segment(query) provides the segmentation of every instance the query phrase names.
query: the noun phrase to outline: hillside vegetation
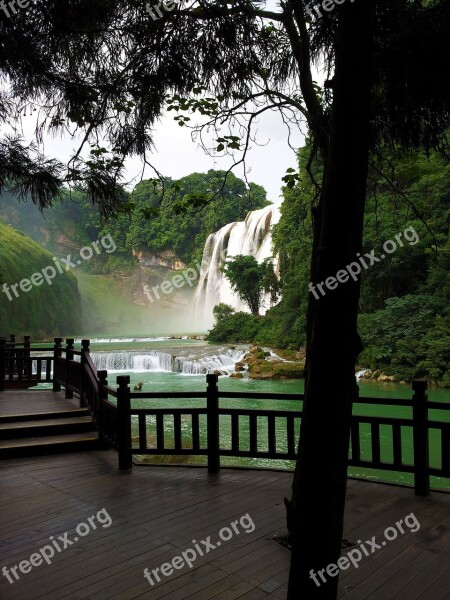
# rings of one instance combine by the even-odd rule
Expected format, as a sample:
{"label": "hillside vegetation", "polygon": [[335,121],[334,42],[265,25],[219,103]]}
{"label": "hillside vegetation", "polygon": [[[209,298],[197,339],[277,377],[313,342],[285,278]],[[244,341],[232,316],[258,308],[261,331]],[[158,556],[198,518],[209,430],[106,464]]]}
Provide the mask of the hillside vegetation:
{"label": "hillside vegetation", "polygon": [[98,214],[84,195],[76,191],[62,193],[63,202],[55,201],[53,206],[40,213],[37,207],[30,203],[23,203],[6,191],[0,198],[0,222],[19,228],[49,251],[61,254],[79,249],[110,233],[117,246],[117,250],[109,256],[102,255],[80,267],[85,271],[95,274],[111,273],[118,269],[129,271],[136,263],[132,252],[143,251],[148,254],[157,255],[169,251],[184,264],[190,266],[201,259],[205,242],[209,234],[234,221],[243,220],[248,212],[268,205],[265,189],[254,183],[248,185],[231,173],[223,185],[224,172],[211,170],[206,173],[193,173],[176,181],[167,177],[163,186],[152,180],[145,180],[137,184],[130,195],[127,211],[107,223],[102,223]]}
{"label": "hillside vegetation", "polygon": [[[31,202],[21,202],[10,193],[4,192],[0,197],[0,222],[16,227],[57,257],[74,256],[83,248],[109,234],[114,241],[117,250],[109,254],[101,250],[93,260],[83,261],[74,272],[79,283],[83,313],[82,329],[76,328],[83,335],[165,331],[170,332],[186,330],[185,314],[195,288],[186,286],[154,302],[145,295],[144,287],[151,289],[174,276],[173,268],[193,267],[201,259],[204,245],[208,235],[230,222],[243,219],[249,211],[267,206],[266,193],[262,187],[253,183],[248,184],[231,173],[223,184],[224,172],[211,170],[206,173],[194,173],[176,181],[167,177],[164,186],[152,180],[141,181],[128,196],[129,202],[126,210],[107,223],[103,222],[84,194],[77,191],[62,191],[62,199],[54,201],[53,205],[42,212]],[[29,316],[24,306],[14,306],[14,326],[17,331],[29,330]],[[64,305],[54,307],[53,318],[44,328],[53,335],[51,324],[58,320],[64,321],[67,312]],[[8,261],[1,268],[6,282],[15,283],[18,276]],[[27,269],[21,267],[20,271],[33,273],[36,269]],[[46,260],[46,264],[52,264],[51,258]]]}
{"label": "hillside vegetation", "polygon": [[54,264],[53,257],[38,244],[23,233],[8,225],[0,224],[0,286],[8,285],[10,300],[4,290],[0,294],[0,329],[1,335],[15,334],[20,335],[28,334],[35,338],[76,335],[81,329],[81,302],[76,279],[71,273],[58,274],[52,281],[52,285],[48,285],[44,279],[40,286],[34,286],[26,293],[20,287],[16,288],[18,298],[11,289],[11,285],[18,284],[25,279],[30,279],[33,274],[41,272],[45,268]]}
{"label": "hillside vegetation", "polygon": [[[361,267],[362,288],[360,303],[359,329],[364,348],[359,360],[360,366],[408,381],[418,376],[450,387],[450,168],[435,153],[428,157],[422,151],[412,154],[393,153],[381,169],[371,168],[366,208],[363,255],[374,253],[377,260],[366,259],[367,269]],[[299,165],[300,179],[294,187],[285,188],[281,222],[274,229],[275,250],[280,256],[282,297],[280,302],[263,317],[242,313],[221,313],[209,336],[210,341],[249,342],[296,349],[305,344],[311,249],[311,205],[316,191],[306,172],[306,153],[304,149],[300,154]],[[388,240],[394,241],[396,248],[382,259],[383,245]],[[316,181],[322,180],[316,167]],[[395,239],[401,233],[402,245]],[[333,294],[332,290],[326,290],[327,295]]]}

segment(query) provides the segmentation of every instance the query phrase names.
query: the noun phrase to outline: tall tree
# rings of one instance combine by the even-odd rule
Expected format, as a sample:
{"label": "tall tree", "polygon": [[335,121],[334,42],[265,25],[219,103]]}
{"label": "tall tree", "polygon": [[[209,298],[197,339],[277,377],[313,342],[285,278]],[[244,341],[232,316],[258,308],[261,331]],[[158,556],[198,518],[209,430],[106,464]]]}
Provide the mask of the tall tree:
{"label": "tall tree", "polygon": [[[40,133],[46,126],[53,132],[69,129],[82,131],[83,146],[92,146],[89,160],[83,160],[80,148],[65,169],[45,161],[41,154],[32,162],[29,150],[17,139],[5,140],[0,150],[0,188],[12,181],[20,190],[31,191],[36,202],[47,202],[60,181],[85,187],[94,199],[107,207],[121,199],[117,191],[125,156],[135,153],[148,162],[152,126],[168,102],[181,126],[190,126],[188,113],[197,111],[207,119],[206,126],[219,128],[216,150],[231,153],[241,150],[245,159],[257,117],[267,110],[278,110],[294,128],[306,119],[312,141],[312,155],[324,163],[323,176],[314,206],[314,232],[311,274],[313,284],[323,283],[356,257],[361,248],[369,150],[382,154],[385,146],[444,148],[444,131],[450,121],[450,80],[448,76],[450,15],[448,0],[357,0],[353,2],[282,0],[277,11],[266,10],[264,0],[197,0],[162,11],[160,18],[145,10],[141,0],[48,0],[0,19],[2,38],[7,40],[0,56],[0,65],[11,86],[1,97],[1,117],[18,121],[20,107],[39,107]],[[361,347],[356,325],[360,281],[342,286],[318,301],[311,295],[308,312],[308,353],[303,421],[289,517],[294,542],[288,598],[335,599],[337,590],[337,577],[318,587],[310,576],[310,569],[319,570],[339,558],[342,533],[350,418],[355,395],[354,364]],[[320,62],[328,76],[322,87],[313,81],[312,65]],[[322,378],[323,364],[332,365],[328,378]],[[224,132],[222,123],[231,124]]]}
{"label": "tall tree", "polygon": [[239,255],[228,259],[224,268],[224,272],[226,277],[229,281],[233,290],[248,306],[253,315],[259,315],[261,304],[264,294],[269,294],[272,303],[275,303],[278,297],[278,280],[274,271],[271,258],[264,260],[261,264],[252,256]]}

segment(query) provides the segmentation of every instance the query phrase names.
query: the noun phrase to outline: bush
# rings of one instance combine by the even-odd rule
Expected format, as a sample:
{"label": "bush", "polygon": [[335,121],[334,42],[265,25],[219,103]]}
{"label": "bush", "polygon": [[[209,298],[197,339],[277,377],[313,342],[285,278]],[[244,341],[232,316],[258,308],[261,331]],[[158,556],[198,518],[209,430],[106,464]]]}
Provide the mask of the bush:
{"label": "bush", "polygon": [[443,385],[448,385],[450,378],[450,317],[439,316],[439,307],[431,296],[423,295],[408,295],[401,298],[392,298],[386,301],[385,308],[372,314],[360,316],[359,325],[363,343],[367,346],[359,358],[359,362],[373,370],[380,369],[390,374],[396,374],[396,379],[409,381],[418,377],[438,382]]}
{"label": "bush", "polygon": [[[235,313],[232,309],[225,314],[220,315],[219,309],[219,318],[215,307],[214,312],[216,319],[216,323],[208,333],[207,337],[208,341],[217,342],[252,343],[256,336],[258,329],[259,322],[261,317],[242,312]],[[222,307],[225,305],[217,305]]]}

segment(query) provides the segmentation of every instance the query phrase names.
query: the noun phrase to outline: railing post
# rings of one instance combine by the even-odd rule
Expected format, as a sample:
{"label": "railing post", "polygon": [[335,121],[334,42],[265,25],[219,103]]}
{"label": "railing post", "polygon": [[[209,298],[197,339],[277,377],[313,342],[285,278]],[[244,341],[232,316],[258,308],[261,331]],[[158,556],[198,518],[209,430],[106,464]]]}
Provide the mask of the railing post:
{"label": "railing post", "polygon": [[72,361],[74,357],[73,351],[74,349],[74,339],[66,339],[66,374],[65,397],[67,399],[73,399],[73,390],[69,388],[70,378],[70,368],[69,361]]}
{"label": "railing post", "polygon": [[5,371],[6,349],[6,338],[2,337],[0,339],[0,391],[4,391],[5,387]]}
{"label": "railing post", "polygon": [[15,359],[10,361],[9,365],[9,369],[10,379],[14,379],[14,375],[17,371],[17,363],[16,359],[17,355],[17,350],[15,346],[16,342],[16,338],[15,334],[10,334],[10,338],[9,342],[10,348],[10,355],[11,359]]}
{"label": "railing post", "polygon": [[426,393],[427,387],[427,382],[423,380],[413,380],[412,387],[414,391],[413,400],[413,432],[414,454],[414,476],[415,494],[421,496],[427,496],[430,491],[429,462],[428,425],[428,413],[427,402],[428,398]]}
{"label": "railing post", "polygon": [[86,362],[86,355],[88,355],[90,350],[90,340],[83,339],[81,342],[81,359],[82,371],[81,378],[80,401],[80,408],[84,408],[86,406],[85,395],[85,384],[84,386],[85,378],[85,371],[84,366]]}
{"label": "railing post", "polygon": [[119,459],[119,469],[123,470],[132,469],[131,437],[131,417],[130,412],[131,408],[130,399],[130,390],[129,386],[130,380],[130,376],[117,376],[117,440]]}
{"label": "railing post", "polygon": [[100,401],[101,400],[108,399],[108,393],[104,388],[108,386],[108,382],[107,379],[108,375],[108,371],[106,370],[99,370],[97,371],[97,375],[99,382],[99,387],[98,392]]}
{"label": "railing post", "polygon": [[53,392],[61,392],[61,385],[59,379],[59,373],[57,359],[62,357],[62,338],[54,338],[54,347],[53,351],[54,359],[54,365],[53,372],[54,370],[53,381]]}
{"label": "railing post", "polygon": [[219,410],[218,379],[218,375],[212,374],[206,375],[207,387],[207,440],[208,462],[208,472],[212,474],[219,472],[220,468],[219,441]]}
{"label": "railing post", "polygon": [[30,360],[31,337],[28,335],[24,336],[24,340],[23,361],[23,373],[25,377],[31,377],[32,373],[32,363]]}
{"label": "railing post", "polygon": [[103,404],[103,400],[108,400],[108,393],[105,388],[109,385],[107,380],[108,374],[107,370],[97,370],[98,386],[98,399],[99,405],[97,408],[97,427],[101,438],[105,437],[104,431],[105,429],[105,410]]}

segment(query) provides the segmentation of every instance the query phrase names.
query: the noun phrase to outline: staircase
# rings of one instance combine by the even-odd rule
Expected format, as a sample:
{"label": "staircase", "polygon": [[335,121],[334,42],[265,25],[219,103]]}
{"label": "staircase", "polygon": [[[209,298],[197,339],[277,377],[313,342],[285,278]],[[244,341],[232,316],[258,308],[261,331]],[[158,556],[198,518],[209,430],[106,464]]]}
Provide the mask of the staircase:
{"label": "staircase", "polygon": [[50,411],[39,413],[0,415],[0,459],[93,450],[102,448],[94,422],[86,408],[72,408],[64,410]]}

